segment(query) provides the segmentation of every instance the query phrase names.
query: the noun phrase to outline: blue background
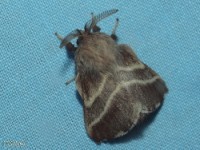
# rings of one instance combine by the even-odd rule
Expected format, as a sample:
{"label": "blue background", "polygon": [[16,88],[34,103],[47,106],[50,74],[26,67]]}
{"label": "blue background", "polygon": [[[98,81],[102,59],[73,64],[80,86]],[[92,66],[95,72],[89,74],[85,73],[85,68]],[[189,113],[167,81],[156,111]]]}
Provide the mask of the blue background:
{"label": "blue background", "polygon": [[[199,109],[200,105],[200,0],[153,0],[149,1],[141,0],[126,1],[103,0],[84,1],[80,0],[73,1],[65,0],[43,0],[39,1],[31,0],[1,0],[0,3],[0,149],[16,148],[23,149],[123,149],[195,149],[200,148],[200,113]],[[87,136],[84,125],[82,106],[76,95],[76,90],[74,81],[67,87],[64,82],[74,76],[74,61],[67,56],[64,49],[59,49],[59,42],[53,34],[56,30],[59,34],[65,35],[77,28],[83,29],[85,23],[90,17],[91,12],[97,14],[112,8],[116,8],[120,10],[118,13],[104,20],[99,24],[104,32],[110,34],[114,25],[116,16],[120,19],[120,24],[116,34],[119,36],[119,43],[127,43],[135,50],[139,58],[159,73],[167,83],[169,89],[169,93],[166,97],[165,102],[161,110],[152,123],[144,129],[141,136],[111,143],[104,143],[97,145]]]}

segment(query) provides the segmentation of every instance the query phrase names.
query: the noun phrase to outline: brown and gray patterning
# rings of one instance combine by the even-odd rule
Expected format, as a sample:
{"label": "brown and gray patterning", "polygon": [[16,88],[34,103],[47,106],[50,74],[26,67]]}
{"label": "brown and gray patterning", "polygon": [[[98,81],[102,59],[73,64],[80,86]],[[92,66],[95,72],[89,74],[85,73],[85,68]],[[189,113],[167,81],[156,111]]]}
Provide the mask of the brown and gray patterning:
{"label": "brown and gray patterning", "polygon": [[[136,55],[128,45],[122,44],[117,44],[117,37],[115,32],[119,22],[117,18],[115,26],[111,35],[100,32],[100,28],[96,25],[99,21],[117,12],[118,10],[115,9],[107,11],[95,16],[92,13],[92,19],[87,22],[84,30],[75,30],[63,38],[58,34],[56,33],[57,37],[62,41],[60,47],[67,46],[65,47],[69,50],[75,51],[75,55],[76,69],[77,73],[75,78],[77,89],[84,103],[84,118],[87,131],[90,137],[97,142],[108,140],[119,137],[125,134],[140,122],[147,115],[155,111],[163,103],[164,95],[168,90],[164,82],[158,74],[138,59]],[[77,48],[70,42],[72,39],[77,37]]]}

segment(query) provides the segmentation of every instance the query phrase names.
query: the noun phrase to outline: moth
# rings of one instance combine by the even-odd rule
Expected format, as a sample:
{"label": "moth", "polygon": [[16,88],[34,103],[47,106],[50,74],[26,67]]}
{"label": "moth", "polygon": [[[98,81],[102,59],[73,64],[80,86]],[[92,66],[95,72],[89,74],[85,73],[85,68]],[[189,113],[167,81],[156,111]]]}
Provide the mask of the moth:
{"label": "moth", "polygon": [[[99,142],[106,140],[109,140],[120,137],[124,135],[139,123],[147,116],[160,107],[163,102],[165,94],[168,90],[164,82],[158,74],[140,60],[133,51],[132,48],[125,44],[118,44],[117,39],[116,30],[119,23],[119,19],[117,19],[111,35],[100,32],[101,28],[96,24],[101,20],[117,12],[116,8],[111,10],[105,11],[97,15],[92,14],[92,18],[85,24],[84,30],[76,29],[63,38],[62,36],[57,33],[54,34],[61,40],[60,48],[65,46],[67,50],[74,51],[75,56],[76,72],[75,81],[78,92],[83,100],[84,118],[86,129],[88,134],[94,141]],[[77,45],[72,44],[71,40],[77,37]]]}

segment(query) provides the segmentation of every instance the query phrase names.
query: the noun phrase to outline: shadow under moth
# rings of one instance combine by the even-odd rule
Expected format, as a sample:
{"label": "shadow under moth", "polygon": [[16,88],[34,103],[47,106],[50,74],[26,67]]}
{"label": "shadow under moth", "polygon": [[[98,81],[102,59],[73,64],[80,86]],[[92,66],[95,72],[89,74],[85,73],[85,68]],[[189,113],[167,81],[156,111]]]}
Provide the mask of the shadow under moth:
{"label": "shadow under moth", "polygon": [[[117,18],[111,35],[100,32],[101,28],[97,26],[98,22],[107,17],[117,12],[116,8],[111,10],[105,11],[97,15],[92,14],[92,18],[85,24],[84,30],[76,29],[63,38],[62,36],[57,33],[54,34],[61,40],[60,48],[65,46],[67,50],[74,51],[75,56],[76,72],[75,80],[77,89],[83,101],[85,126],[88,134],[94,141],[99,142],[106,140],[110,140],[124,135],[139,123],[144,120],[145,117],[160,107],[164,99],[164,95],[168,90],[164,82],[158,74],[140,60],[133,51],[132,48],[125,44],[118,44],[117,41],[116,31],[119,21]],[[77,44],[76,46],[69,41],[77,37]]]}

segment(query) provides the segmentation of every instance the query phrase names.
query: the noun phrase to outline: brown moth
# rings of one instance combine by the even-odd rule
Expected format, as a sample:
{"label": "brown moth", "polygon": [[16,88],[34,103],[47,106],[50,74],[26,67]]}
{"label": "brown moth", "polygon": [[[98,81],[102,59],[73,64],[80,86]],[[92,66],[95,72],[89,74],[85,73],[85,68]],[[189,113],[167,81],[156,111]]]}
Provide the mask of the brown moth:
{"label": "brown moth", "polygon": [[[77,89],[83,101],[84,109],[84,119],[87,132],[92,139],[97,142],[113,139],[124,135],[140,122],[148,115],[156,110],[163,103],[164,95],[168,90],[164,82],[159,75],[145,64],[141,62],[133,51],[132,48],[127,45],[117,43],[117,37],[115,33],[119,21],[116,18],[116,23],[111,35],[100,32],[100,28],[96,24],[103,19],[117,12],[117,8],[107,11],[95,16],[92,13],[92,19],[85,24],[84,30],[75,30],[63,38],[58,34],[55,35],[61,40],[60,49],[64,46],[69,50],[75,51],[76,75],[75,80]],[[77,37],[77,48],[70,41]]]}

